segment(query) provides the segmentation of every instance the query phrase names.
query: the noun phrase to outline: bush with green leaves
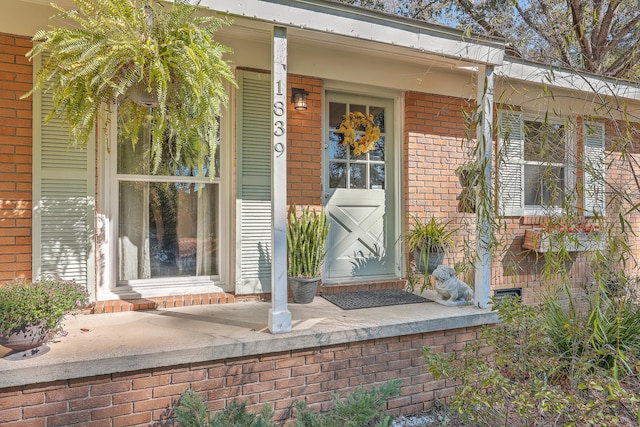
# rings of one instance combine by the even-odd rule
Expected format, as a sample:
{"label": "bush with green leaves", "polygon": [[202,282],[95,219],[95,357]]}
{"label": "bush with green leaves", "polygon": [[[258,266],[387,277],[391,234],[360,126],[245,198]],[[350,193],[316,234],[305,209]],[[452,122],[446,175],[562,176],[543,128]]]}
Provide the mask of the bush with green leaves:
{"label": "bush with green leaves", "polygon": [[66,280],[50,276],[45,276],[38,280],[33,282],[21,280],[15,280],[5,285],[0,287],[0,335],[8,335],[24,326],[33,325],[40,325],[43,332],[56,332],[61,326],[62,319],[67,312],[84,307],[88,304],[88,294],[85,286],[78,284],[72,280]]}
{"label": "bush with green leaves", "polygon": [[272,422],[273,415],[273,411],[270,405],[264,405],[260,414],[254,414],[247,412],[246,403],[242,402],[233,401],[222,411],[215,413],[210,413],[202,397],[190,388],[182,393],[175,411],[177,422],[184,427],[276,427],[277,425]]}
{"label": "bush with green leaves", "polygon": [[[363,426],[380,427],[388,427],[391,423],[392,417],[383,413],[382,408],[389,398],[399,393],[400,380],[391,380],[377,388],[366,390],[361,386],[354,392],[349,394],[342,400],[335,394],[334,399],[334,407],[328,414],[318,414],[308,408],[304,402],[296,402],[297,416],[293,427],[359,427]],[[233,402],[223,410],[214,414],[209,411],[202,397],[190,388],[182,393],[175,411],[177,422],[183,427],[276,427],[272,420],[274,414],[270,404],[263,405],[260,414],[252,414],[247,412],[246,403]]]}
{"label": "bush with green leaves", "polygon": [[382,407],[390,397],[398,394],[401,380],[391,380],[378,388],[366,390],[361,386],[354,392],[346,396],[344,400],[339,399],[337,394],[334,398],[334,407],[328,414],[318,414],[312,411],[301,401],[297,402],[296,407],[298,411],[294,427],[359,427],[363,426],[382,427],[388,427],[394,418],[383,413]]}
{"label": "bush with green leaves", "polygon": [[[597,297],[590,295],[593,304],[582,314],[554,303],[552,298],[538,306],[526,306],[518,299],[507,297],[496,303],[495,308],[499,313],[503,323],[482,329],[482,340],[468,345],[462,352],[446,355],[424,347],[424,354],[429,370],[438,378],[448,378],[460,382],[451,403],[470,423],[487,426],[523,426],[590,425],[606,426],[637,425],[640,420],[640,399],[637,372],[638,353],[637,338],[623,333],[626,328],[634,329],[638,315],[626,316],[627,310],[606,313],[603,317],[618,323],[618,327],[606,326],[601,323],[598,310],[615,310],[598,304]],[[614,358],[608,358],[614,353],[632,370],[618,369]],[[490,357],[483,348],[494,349]],[[574,313],[564,317],[561,313]]]}

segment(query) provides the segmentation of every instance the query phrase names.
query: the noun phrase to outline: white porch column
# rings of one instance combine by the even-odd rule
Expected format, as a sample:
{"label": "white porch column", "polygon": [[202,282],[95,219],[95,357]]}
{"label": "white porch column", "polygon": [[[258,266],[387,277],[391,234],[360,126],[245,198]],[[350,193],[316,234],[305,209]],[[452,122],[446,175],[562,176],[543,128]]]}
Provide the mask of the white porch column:
{"label": "white porch column", "polygon": [[290,332],[292,328],[292,319],[287,304],[287,257],[286,238],[287,216],[287,172],[286,168],[287,120],[287,30],[283,27],[273,27],[271,84],[272,96],[272,172],[271,198],[272,202],[272,261],[271,282],[272,306],[269,312],[268,328],[273,333],[283,333]]}
{"label": "white porch column", "polygon": [[491,270],[491,259],[489,246],[491,241],[491,225],[494,213],[492,203],[487,203],[486,200],[492,200],[491,193],[493,114],[494,82],[494,67],[481,65],[478,69],[477,100],[479,107],[480,120],[477,126],[477,136],[478,146],[477,155],[479,164],[484,166],[482,185],[480,189],[480,197],[484,198],[485,203],[476,203],[476,219],[477,223],[476,234],[476,246],[477,258],[475,268],[475,286],[474,293],[476,306],[483,308],[488,308],[490,300]]}

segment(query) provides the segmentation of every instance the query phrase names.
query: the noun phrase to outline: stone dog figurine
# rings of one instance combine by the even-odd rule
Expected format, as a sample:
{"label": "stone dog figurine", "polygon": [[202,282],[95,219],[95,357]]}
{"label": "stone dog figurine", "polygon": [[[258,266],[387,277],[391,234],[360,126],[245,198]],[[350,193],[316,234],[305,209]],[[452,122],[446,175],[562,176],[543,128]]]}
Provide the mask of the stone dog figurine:
{"label": "stone dog figurine", "polygon": [[448,304],[446,305],[465,305],[473,300],[473,290],[465,283],[461,280],[457,278],[455,270],[452,267],[444,265],[439,265],[432,274],[435,280],[435,289],[442,300]]}

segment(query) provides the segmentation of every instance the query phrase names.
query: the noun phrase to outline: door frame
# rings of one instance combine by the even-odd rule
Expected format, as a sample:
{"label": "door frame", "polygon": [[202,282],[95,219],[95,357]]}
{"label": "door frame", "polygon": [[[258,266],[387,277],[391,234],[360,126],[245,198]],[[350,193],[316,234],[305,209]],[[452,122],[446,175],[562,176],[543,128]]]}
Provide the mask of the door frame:
{"label": "door frame", "polygon": [[[393,196],[392,207],[395,220],[392,225],[392,232],[395,244],[389,250],[393,250],[394,260],[393,276],[372,276],[364,277],[360,280],[353,278],[348,282],[369,281],[378,279],[382,280],[399,279],[405,276],[406,269],[404,245],[400,244],[404,228],[404,203],[405,197],[403,189],[406,179],[404,175],[405,142],[404,137],[404,93],[400,91],[346,82],[325,81],[322,95],[323,115],[322,113],[323,145],[327,138],[328,118],[325,113],[324,107],[327,102],[327,92],[335,92],[349,95],[391,100],[392,104],[394,124],[391,134],[393,141],[392,147],[393,155],[392,167],[393,171]],[[322,149],[322,206],[326,205],[325,193],[327,180],[325,173],[325,165],[327,161],[327,150]],[[330,284],[337,284],[344,283],[344,280],[327,279],[327,272],[323,269],[323,283]]]}

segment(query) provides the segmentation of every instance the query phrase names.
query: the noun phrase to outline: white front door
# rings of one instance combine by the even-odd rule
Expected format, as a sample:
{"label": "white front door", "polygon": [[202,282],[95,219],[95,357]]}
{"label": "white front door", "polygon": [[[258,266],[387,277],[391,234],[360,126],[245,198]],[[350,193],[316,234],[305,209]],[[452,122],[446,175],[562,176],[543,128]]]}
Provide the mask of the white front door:
{"label": "white front door", "polygon": [[[394,187],[393,154],[393,100],[328,92],[326,99],[326,116],[324,168],[325,208],[330,223],[324,279],[327,283],[392,276],[395,268],[393,191]],[[380,138],[373,149],[364,154],[356,155],[353,150],[343,145],[344,135],[338,130],[344,116],[351,112],[360,112],[373,115],[375,124],[380,128]],[[356,129],[357,139],[364,134],[364,129]]]}

